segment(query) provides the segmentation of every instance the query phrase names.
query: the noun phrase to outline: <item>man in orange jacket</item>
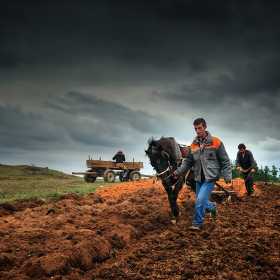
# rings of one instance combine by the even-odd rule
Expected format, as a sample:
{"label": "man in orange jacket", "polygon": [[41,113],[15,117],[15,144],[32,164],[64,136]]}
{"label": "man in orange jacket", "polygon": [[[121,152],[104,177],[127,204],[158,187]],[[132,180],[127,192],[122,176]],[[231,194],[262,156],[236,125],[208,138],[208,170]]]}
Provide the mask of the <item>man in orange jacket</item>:
{"label": "man in orange jacket", "polygon": [[218,215],[217,207],[216,203],[208,201],[216,181],[218,181],[222,171],[226,183],[230,183],[232,179],[232,172],[230,160],[223,144],[218,138],[213,136],[206,130],[207,126],[205,121],[203,118],[199,118],[194,121],[193,125],[197,135],[190,146],[189,145],[187,155],[184,161],[178,169],[174,171],[174,176],[175,178],[184,174],[191,168],[194,166],[196,186],[196,198],[193,222],[193,225],[188,229],[193,230],[200,230],[204,220],[205,212],[211,212],[212,218],[216,220]]}

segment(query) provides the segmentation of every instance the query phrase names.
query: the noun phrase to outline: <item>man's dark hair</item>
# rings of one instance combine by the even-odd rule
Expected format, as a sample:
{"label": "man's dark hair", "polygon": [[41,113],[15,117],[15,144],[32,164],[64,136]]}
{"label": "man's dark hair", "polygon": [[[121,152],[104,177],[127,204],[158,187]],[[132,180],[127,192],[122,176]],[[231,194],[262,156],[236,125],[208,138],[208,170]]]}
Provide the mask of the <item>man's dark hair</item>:
{"label": "man's dark hair", "polygon": [[194,121],[193,125],[197,125],[202,124],[204,126],[206,126],[206,121],[202,118],[198,118],[195,120]]}
{"label": "man's dark hair", "polygon": [[238,149],[246,149],[246,146],[242,143],[238,145]]}

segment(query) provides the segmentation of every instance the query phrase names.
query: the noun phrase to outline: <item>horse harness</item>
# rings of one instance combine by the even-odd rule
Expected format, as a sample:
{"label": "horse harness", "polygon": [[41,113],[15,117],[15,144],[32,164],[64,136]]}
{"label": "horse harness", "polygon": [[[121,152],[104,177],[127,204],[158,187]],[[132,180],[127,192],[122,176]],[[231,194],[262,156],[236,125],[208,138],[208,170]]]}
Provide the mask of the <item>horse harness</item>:
{"label": "horse harness", "polygon": [[[156,173],[156,177],[157,179],[161,179],[163,181],[167,180],[168,178],[173,177],[173,172],[172,167],[170,163],[170,158],[169,154],[164,151],[161,152],[163,153],[167,156],[168,160],[168,166],[164,171],[160,173]],[[169,171],[171,173],[167,176],[163,178],[161,178],[161,175],[165,174],[165,173]],[[179,179],[172,185],[176,185],[180,180],[181,182],[182,176],[179,176]],[[181,164],[183,160],[183,159],[182,157],[181,160]],[[186,176],[188,176],[189,172],[189,170],[187,174]]]}

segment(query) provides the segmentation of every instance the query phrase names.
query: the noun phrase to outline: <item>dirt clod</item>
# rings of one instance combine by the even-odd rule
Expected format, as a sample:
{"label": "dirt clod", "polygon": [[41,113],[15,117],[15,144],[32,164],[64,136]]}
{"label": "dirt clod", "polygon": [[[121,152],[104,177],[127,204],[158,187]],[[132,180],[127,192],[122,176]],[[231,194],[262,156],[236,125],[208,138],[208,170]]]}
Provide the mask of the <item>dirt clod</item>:
{"label": "dirt clod", "polygon": [[[234,193],[230,202],[224,194],[213,195],[210,199],[216,201],[219,212],[218,220],[214,221],[211,217],[210,213],[206,213],[203,229],[198,232],[192,232],[187,229],[192,223],[195,195],[188,187],[184,187],[179,196],[181,215],[177,224],[172,224],[169,219],[169,206],[166,193],[160,182],[142,180],[113,185],[111,187],[99,189],[89,195],[81,197],[74,194],[63,195],[54,204],[42,204],[33,200],[13,204],[7,203],[0,205],[0,279],[65,279],[198,279],[279,279],[280,265],[280,244],[279,240],[280,224],[280,186],[256,182],[254,187],[256,196],[250,197],[245,194],[244,180],[239,179],[235,180],[231,189]],[[224,181],[218,182],[225,187]]]}

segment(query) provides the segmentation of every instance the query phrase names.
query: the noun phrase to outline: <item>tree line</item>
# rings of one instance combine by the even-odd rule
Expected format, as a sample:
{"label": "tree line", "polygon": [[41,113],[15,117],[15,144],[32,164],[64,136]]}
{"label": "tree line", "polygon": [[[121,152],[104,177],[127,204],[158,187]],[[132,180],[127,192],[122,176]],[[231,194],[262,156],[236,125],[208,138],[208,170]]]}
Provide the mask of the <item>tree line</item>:
{"label": "tree line", "polygon": [[[254,181],[271,182],[280,182],[280,175],[278,175],[278,173],[280,170],[280,168],[276,168],[276,166],[274,165],[272,165],[271,170],[268,166],[262,167],[264,166],[259,167],[256,161],[255,163],[255,172],[253,176]],[[235,159],[231,161],[232,173],[232,177],[233,179],[238,178],[243,178],[242,176],[242,172],[241,172],[237,170],[236,169]]]}

